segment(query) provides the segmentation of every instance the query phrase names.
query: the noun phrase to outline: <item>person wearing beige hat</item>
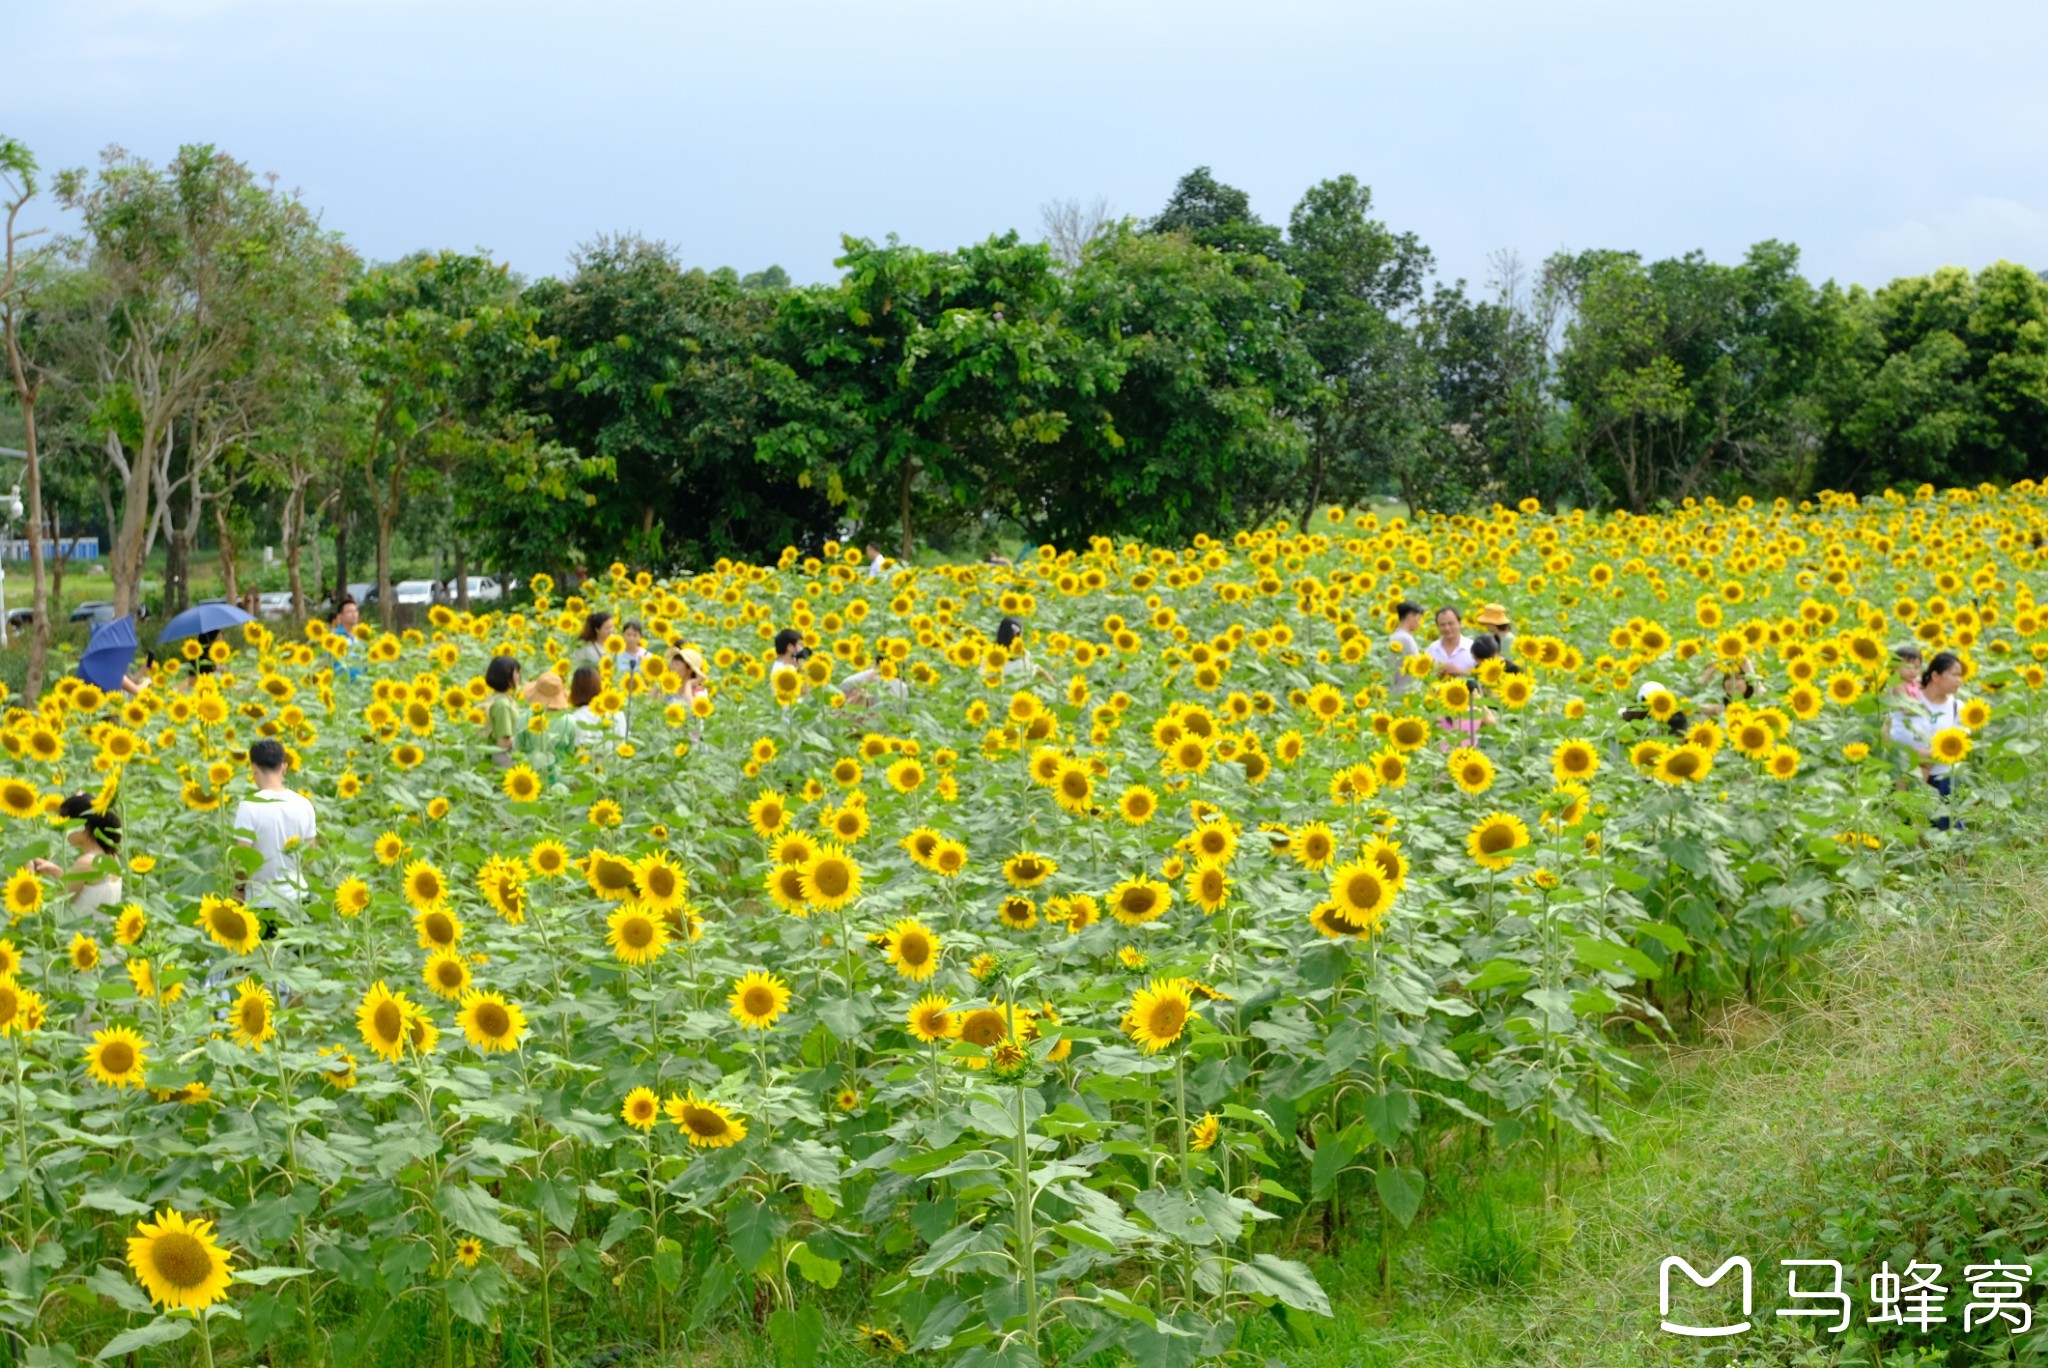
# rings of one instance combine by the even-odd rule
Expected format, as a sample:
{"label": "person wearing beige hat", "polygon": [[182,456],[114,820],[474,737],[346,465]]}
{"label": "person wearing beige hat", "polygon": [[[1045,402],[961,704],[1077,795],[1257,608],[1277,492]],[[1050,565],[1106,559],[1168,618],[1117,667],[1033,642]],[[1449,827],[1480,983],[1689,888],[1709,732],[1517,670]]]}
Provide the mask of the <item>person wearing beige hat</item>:
{"label": "person wearing beige hat", "polygon": [[1488,633],[1495,637],[1500,647],[1500,654],[1504,659],[1511,658],[1511,648],[1514,634],[1509,616],[1503,604],[1497,602],[1486,604],[1476,616],[1475,621],[1487,629]]}
{"label": "person wearing beige hat", "polygon": [[526,702],[550,711],[564,710],[569,707],[568,692],[560,676],[553,670],[544,672],[523,689],[522,696]]}
{"label": "person wearing beige hat", "polygon": [[673,646],[667,658],[668,672],[674,681],[668,692],[671,700],[689,704],[708,692],[708,667],[704,657],[696,648],[688,646]]}

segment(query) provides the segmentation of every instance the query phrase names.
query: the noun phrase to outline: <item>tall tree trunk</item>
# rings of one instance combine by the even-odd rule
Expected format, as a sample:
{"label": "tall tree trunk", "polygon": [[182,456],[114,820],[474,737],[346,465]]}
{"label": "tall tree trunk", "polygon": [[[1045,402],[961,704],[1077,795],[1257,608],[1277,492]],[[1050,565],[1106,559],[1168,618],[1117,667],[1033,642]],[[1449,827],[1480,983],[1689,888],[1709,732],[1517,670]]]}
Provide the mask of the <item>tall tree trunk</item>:
{"label": "tall tree trunk", "polygon": [[911,494],[912,482],[917,469],[916,462],[905,461],[900,482],[900,521],[901,525],[900,562],[907,567],[911,563],[913,549],[911,511]]}
{"label": "tall tree trunk", "polygon": [[[52,534],[52,553],[46,558],[51,572],[51,584],[47,603],[37,608],[35,617],[44,623],[44,638],[47,647],[50,620],[63,613],[63,598],[62,589],[64,572],[68,557],[65,553],[60,515],[53,508],[50,519]],[[31,541],[32,553],[37,542]]]}
{"label": "tall tree trunk", "polygon": [[381,507],[376,516],[376,587],[381,619],[387,623],[394,622],[396,606],[391,578],[391,549],[395,519],[395,506],[389,514]]}
{"label": "tall tree trunk", "polygon": [[25,686],[27,700],[40,698],[50,641],[50,613],[45,571],[45,553],[41,534],[42,510],[40,458],[36,412],[39,384],[30,384],[11,328],[8,337],[9,358],[23,421],[28,528],[27,534],[32,586],[32,616]]}
{"label": "tall tree trunk", "polygon": [[4,346],[12,385],[23,420],[29,545],[32,589],[32,616],[25,688],[29,702],[40,696],[47,659],[50,631],[41,534],[42,505],[40,459],[36,410],[41,381],[30,378],[20,342],[21,303],[18,243],[22,235],[17,229],[18,215],[36,192],[32,179],[26,172],[19,177],[19,196],[6,206],[4,233],[4,262],[0,262],[0,299],[4,299]]}
{"label": "tall tree trunk", "polygon": [[462,542],[458,541],[455,548],[455,559],[456,601],[458,609],[466,614],[471,608],[468,581],[469,577],[466,547]]}
{"label": "tall tree trunk", "polygon": [[186,532],[174,524],[168,534],[164,589],[166,618],[191,606],[188,583],[191,545]]}
{"label": "tall tree trunk", "polygon": [[213,513],[218,543],[218,556],[224,588],[223,595],[231,603],[239,604],[241,596],[239,584],[236,548],[227,517],[227,505],[224,499],[215,499],[213,503]]}
{"label": "tall tree trunk", "polygon": [[348,520],[345,515],[337,519],[334,536],[334,554],[335,598],[348,591]]}
{"label": "tall tree trunk", "polygon": [[[119,529],[110,529],[113,540],[109,561],[114,585],[114,602],[117,616],[137,610],[143,602],[141,576],[152,529],[152,490],[156,435],[145,430],[123,489]],[[109,447],[118,450],[121,441],[117,433],[110,429],[105,437]]]}
{"label": "tall tree trunk", "polygon": [[[301,553],[304,536],[305,506],[305,485],[302,481],[294,484],[286,507],[285,534],[287,571],[293,621],[303,622],[306,617],[306,607],[301,570]],[[318,548],[317,541],[314,545],[317,562]]]}

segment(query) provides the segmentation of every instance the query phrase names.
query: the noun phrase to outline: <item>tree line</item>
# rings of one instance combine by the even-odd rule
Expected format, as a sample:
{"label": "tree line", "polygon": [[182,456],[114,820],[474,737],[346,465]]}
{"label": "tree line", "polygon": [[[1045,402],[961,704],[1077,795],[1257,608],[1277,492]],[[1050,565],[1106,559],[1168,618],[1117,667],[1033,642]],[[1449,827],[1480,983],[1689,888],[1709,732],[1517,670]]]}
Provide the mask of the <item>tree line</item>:
{"label": "tree line", "polygon": [[[1348,174],[1312,186],[1280,225],[1259,217],[1246,194],[1197,167],[1148,219],[1072,204],[1047,206],[1042,241],[1011,231],[949,252],[846,237],[831,282],[688,267],[667,244],[631,235],[593,239],[560,277],[525,281],[484,253],[429,252],[367,263],[294,196],[213,147],[187,146],[165,167],[111,148],[98,166],[41,177],[28,148],[0,139],[7,230],[0,293],[11,403],[0,424],[28,454],[22,476],[40,611],[45,528],[105,527],[120,611],[138,603],[144,558],[165,549],[165,607],[183,606],[194,549],[211,544],[233,595],[241,547],[280,544],[295,603],[367,561],[388,604],[397,540],[444,548],[456,567],[610,561],[684,569],[722,555],[756,558],[856,531],[907,556],[918,539],[956,545],[995,534],[1070,546],[1102,533],[1171,541],[1388,493],[1419,512],[1495,499],[1641,511],[1687,498],[2048,476],[2048,283],[2013,263],[1900,279],[1876,290],[1807,281],[1794,246],[1765,240],[1734,264],[1603,250],[1556,254],[1534,266],[1503,253],[1485,287],[1440,279],[1427,246],[1377,218],[1369,188]],[[40,196],[70,213],[71,232],[39,239],[21,217]]]}

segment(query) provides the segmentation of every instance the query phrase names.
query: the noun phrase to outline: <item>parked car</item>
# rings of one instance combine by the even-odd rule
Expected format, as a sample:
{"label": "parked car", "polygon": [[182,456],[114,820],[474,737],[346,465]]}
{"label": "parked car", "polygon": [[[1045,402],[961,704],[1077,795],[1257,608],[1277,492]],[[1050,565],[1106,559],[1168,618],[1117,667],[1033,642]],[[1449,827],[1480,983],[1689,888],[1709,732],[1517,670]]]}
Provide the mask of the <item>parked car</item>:
{"label": "parked car", "polygon": [[[469,576],[466,581],[469,601],[473,604],[496,602],[503,600],[505,590],[496,578],[489,576]],[[459,587],[450,586],[449,596],[452,601],[460,601]]]}
{"label": "parked car", "polygon": [[444,601],[444,589],[438,580],[406,580],[393,586],[395,602],[402,606],[424,606]]}
{"label": "parked car", "polygon": [[12,632],[25,631],[33,625],[34,611],[32,607],[10,609],[6,616],[7,628]]}
{"label": "parked car", "polygon": [[113,621],[117,615],[113,601],[85,601],[76,606],[69,615],[69,621],[74,623],[87,622],[98,625]]}
{"label": "parked car", "polygon": [[259,597],[259,612],[263,618],[280,618],[288,616],[292,610],[292,594],[286,590],[264,592]]}
{"label": "parked car", "polygon": [[378,600],[377,585],[371,581],[351,582],[347,587],[348,594],[354,598],[360,608],[367,608],[374,605]]}

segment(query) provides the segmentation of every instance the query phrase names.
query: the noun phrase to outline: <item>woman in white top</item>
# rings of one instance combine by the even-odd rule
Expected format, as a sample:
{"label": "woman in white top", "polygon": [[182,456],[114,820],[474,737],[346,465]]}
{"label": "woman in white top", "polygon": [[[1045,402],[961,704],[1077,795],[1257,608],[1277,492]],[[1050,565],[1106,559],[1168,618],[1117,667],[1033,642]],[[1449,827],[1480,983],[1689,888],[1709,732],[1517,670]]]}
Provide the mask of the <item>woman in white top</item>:
{"label": "woman in white top", "polygon": [[1463,638],[1461,616],[1454,607],[1444,606],[1435,614],[1439,637],[1426,648],[1426,654],[1436,666],[1439,674],[1453,676],[1467,676],[1475,667],[1476,663],[1467,640]]}
{"label": "woman in white top", "polygon": [[591,666],[581,666],[572,674],[569,690],[569,701],[574,709],[556,724],[572,730],[576,746],[588,751],[604,744],[608,740],[623,741],[628,733],[624,711],[615,712],[608,718],[597,713],[592,705],[602,690],[601,680],[597,669]]}
{"label": "woman in white top", "polygon": [[1006,652],[1006,658],[1001,669],[1002,677],[1007,681],[1020,679],[1028,682],[1035,677],[1051,683],[1051,676],[1031,660],[1027,650],[1022,644],[1023,630],[1021,623],[1015,617],[1004,617],[999,624],[995,637],[995,644]]}
{"label": "woman in white top", "polygon": [[[1952,791],[1952,765],[1934,760],[1931,739],[1943,729],[1961,729],[1959,692],[1964,674],[1961,658],[1946,650],[1933,656],[1920,680],[1923,706],[1894,712],[1890,725],[1890,739],[1909,748],[1919,759],[1922,776],[1947,801]],[[1944,815],[1936,820],[1936,827],[1947,831],[1951,820]]]}
{"label": "woman in white top", "polygon": [[80,881],[71,884],[70,905],[74,912],[90,912],[122,902],[123,884],[117,873],[92,877],[103,861],[111,863],[117,856],[121,835],[121,821],[116,811],[94,812],[95,798],[81,791],[66,798],[58,810],[61,817],[80,823],[66,834],[67,842],[80,853],[68,870],[52,861],[32,858],[29,868],[40,876]]}

